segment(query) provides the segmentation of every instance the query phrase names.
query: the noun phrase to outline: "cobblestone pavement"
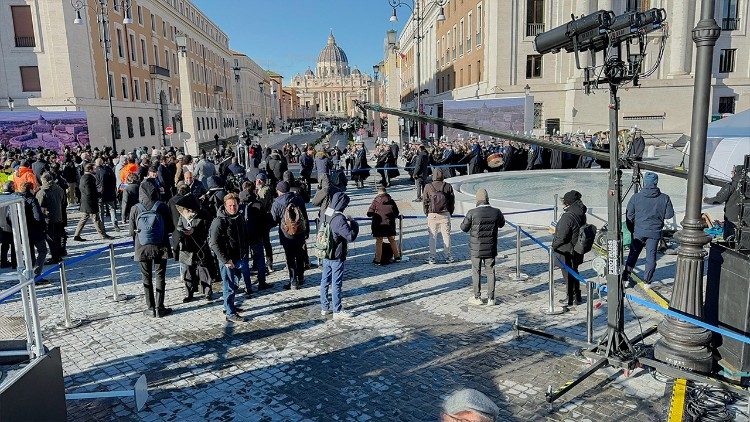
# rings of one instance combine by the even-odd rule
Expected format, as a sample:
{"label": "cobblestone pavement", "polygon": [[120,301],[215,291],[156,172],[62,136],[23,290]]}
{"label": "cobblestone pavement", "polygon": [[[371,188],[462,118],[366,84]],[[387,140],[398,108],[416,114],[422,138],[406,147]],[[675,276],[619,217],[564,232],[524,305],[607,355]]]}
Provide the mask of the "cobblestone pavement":
{"label": "cobblestone pavement", "polygon": [[[427,238],[423,220],[405,220],[404,246],[410,261],[383,267],[371,265],[374,243],[367,223],[363,223],[360,239],[353,243],[345,271],[344,306],[356,316],[341,322],[320,316],[318,294],[319,269],[308,271],[302,291],[284,291],[281,287],[285,279],[282,254],[276,255],[276,272],[269,278],[275,287],[240,301],[247,324],[225,324],[220,301],[183,303],[177,263],[169,262],[167,304],[175,309],[174,315],[161,319],[144,317],[141,280],[129,250],[118,250],[117,269],[121,292],[135,298],[114,304],[105,297],[111,293],[109,260],[106,254],[68,269],[73,317],[85,319],[84,326],[60,332],[53,328],[62,315],[58,283],[39,291],[46,345],[61,348],[67,392],[128,389],[141,373],[147,375],[151,398],[142,412],[136,411],[130,398],[68,402],[69,420],[218,421],[437,420],[443,397],[459,387],[477,388],[492,397],[502,410],[501,420],[591,420],[664,420],[670,395],[665,383],[640,370],[627,377],[611,369],[601,370],[552,406],[545,404],[545,391],[570,379],[587,365],[576,353],[577,348],[529,335],[516,336],[512,328],[513,320],[585,342],[585,305],[557,317],[543,314],[548,299],[546,254],[537,246],[525,240],[522,249],[522,270],[533,277],[523,282],[507,281],[515,261],[515,235],[509,228],[503,229],[500,243],[498,307],[470,306],[470,268],[466,235],[457,230],[461,219],[453,219],[452,247],[458,263],[427,265]],[[627,331],[632,336],[661,320],[659,316],[643,309],[634,309],[626,304]],[[390,190],[405,215],[421,215],[420,204],[411,203],[412,187],[403,182]],[[349,214],[363,216],[375,190],[371,188],[349,192],[353,199]],[[595,332],[599,336],[606,327],[606,305],[595,311]],[[0,307],[0,316],[19,316],[18,298]],[[70,243],[74,254],[101,245],[97,240],[82,244]],[[660,274],[665,275],[673,265],[668,256],[660,261]],[[565,290],[557,270],[556,295],[561,298]],[[594,277],[587,263],[582,267],[584,277]],[[544,232],[533,232],[546,242],[551,238]],[[83,237],[94,238],[90,227]]]}

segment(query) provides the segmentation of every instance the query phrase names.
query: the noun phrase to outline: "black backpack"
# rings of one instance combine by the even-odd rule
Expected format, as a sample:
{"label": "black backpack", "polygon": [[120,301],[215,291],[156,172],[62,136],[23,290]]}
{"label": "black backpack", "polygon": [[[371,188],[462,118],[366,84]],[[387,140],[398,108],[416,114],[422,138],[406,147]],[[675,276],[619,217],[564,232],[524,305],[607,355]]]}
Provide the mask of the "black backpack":
{"label": "black backpack", "polygon": [[593,247],[595,240],[597,232],[597,227],[591,224],[584,224],[579,226],[579,234],[573,246],[573,251],[581,255],[583,255],[591,251]]}
{"label": "black backpack", "polygon": [[440,190],[436,190],[431,193],[429,197],[430,202],[428,211],[431,213],[441,213],[449,211],[448,204],[448,197],[445,191],[446,182],[441,182],[442,184]]}

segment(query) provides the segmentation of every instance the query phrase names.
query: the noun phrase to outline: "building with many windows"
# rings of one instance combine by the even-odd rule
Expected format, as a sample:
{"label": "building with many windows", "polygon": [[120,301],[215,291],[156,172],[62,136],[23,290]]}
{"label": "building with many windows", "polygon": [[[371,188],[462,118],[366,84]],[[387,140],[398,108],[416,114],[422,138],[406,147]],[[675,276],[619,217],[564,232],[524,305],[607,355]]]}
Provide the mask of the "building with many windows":
{"label": "building with many windows", "polygon": [[290,87],[295,89],[299,98],[300,108],[313,111],[316,115],[328,117],[352,117],[361,113],[354,104],[354,100],[368,100],[372,82],[371,76],[363,73],[358,69],[351,69],[346,55],[343,49],[337,45],[334,35],[331,33],[325,46],[319,54],[316,71],[309,69],[302,75],[295,75],[292,79]]}
{"label": "building with many windows", "polygon": [[[103,11],[98,0],[87,0],[84,7],[76,10],[69,0],[0,0],[0,81],[0,95],[13,98],[16,109],[83,110],[87,112],[92,144],[97,146],[112,145],[113,135],[119,150],[144,145],[180,145],[188,136],[181,132],[190,126],[190,140],[198,142],[211,139],[216,134],[223,138],[235,134],[236,120],[233,80],[234,54],[230,49],[228,36],[188,0],[107,0]],[[185,69],[180,66],[178,35],[185,35]],[[182,112],[186,101],[192,105],[189,117]],[[176,132],[170,136],[165,133],[169,125]],[[113,118],[108,109],[111,95]],[[190,117],[190,125],[184,120]]]}
{"label": "building with many windows", "polygon": [[[511,0],[507,1],[449,0],[443,8],[445,20],[438,20],[440,6],[427,0],[422,3],[425,18],[421,23],[421,74],[419,78],[423,111],[434,116],[442,116],[442,102],[446,100],[513,97],[525,96],[527,90],[534,100],[534,130],[539,133],[607,130],[609,93],[603,89],[586,96],[583,90],[583,71],[576,68],[575,55],[564,53],[540,55],[533,49],[535,35],[570,22],[572,13],[579,17],[600,10],[612,10],[618,15],[628,10],[646,10],[653,7],[666,9],[668,24],[665,28],[648,34],[642,71],[654,70],[652,75],[641,79],[641,86],[621,90],[620,127],[628,128],[636,126],[668,143],[690,132],[695,54],[691,33],[700,16],[700,2],[675,0],[590,0],[571,2],[556,0]],[[715,119],[750,107],[750,39],[748,35],[748,0],[716,0],[716,18],[722,32],[715,49],[711,108]],[[411,17],[406,22],[396,45],[400,77],[389,77],[388,83],[398,84],[401,108],[416,110],[415,96],[417,81],[415,20]],[[425,130],[425,136],[440,134],[438,128]],[[590,62],[590,56],[580,55],[582,66]],[[601,53],[596,63],[603,63]]]}

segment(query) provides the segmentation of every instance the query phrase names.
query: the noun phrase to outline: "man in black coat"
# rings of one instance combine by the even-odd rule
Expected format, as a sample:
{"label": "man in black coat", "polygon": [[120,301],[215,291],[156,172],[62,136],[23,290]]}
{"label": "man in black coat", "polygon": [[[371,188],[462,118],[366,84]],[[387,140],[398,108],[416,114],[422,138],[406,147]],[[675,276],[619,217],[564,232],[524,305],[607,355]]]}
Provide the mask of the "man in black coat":
{"label": "man in black coat", "polygon": [[[46,243],[46,227],[44,215],[42,209],[33,192],[33,184],[26,181],[17,194],[24,198],[25,206],[26,227],[31,249],[31,256],[37,255],[33,262],[33,273],[36,278],[42,273],[48,249]],[[37,281],[38,284],[48,284],[49,281],[42,279]],[[11,211],[9,207],[6,213],[6,219]]]}
{"label": "man in black coat", "polygon": [[100,209],[102,222],[107,214],[109,214],[113,225],[116,231],[121,231],[116,215],[117,189],[117,178],[111,166],[100,157],[96,161],[95,175],[100,202]]}
{"label": "man in black coat", "polygon": [[495,274],[494,270],[496,261],[497,249],[498,229],[505,225],[505,218],[500,210],[489,205],[489,199],[486,189],[480,188],[476,193],[476,199],[477,207],[468,211],[461,225],[461,230],[468,233],[471,237],[469,242],[472,268],[472,276],[473,296],[470,300],[471,305],[482,305],[480,279],[482,266],[485,266],[488,283],[487,288],[487,306],[495,306]]}
{"label": "man in black coat", "polygon": [[[165,292],[165,281],[167,260],[172,253],[169,234],[175,230],[171,214],[168,205],[160,200],[160,191],[154,179],[146,179],[141,184],[139,190],[139,203],[131,209],[129,221],[129,234],[134,240],[134,260],[139,263],[143,281],[147,309],[143,313],[155,317],[162,317],[170,314],[172,310],[164,306]],[[140,214],[149,211],[155,212],[160,223],[149,228],[138,222]],[[152,244],[146,244],[142,241],[147,238],[155,238]]]}
{"label": "man in black coat", "polygon": [[201,209],[200,203],[194,196],[189,194],[180,196],[175,205],[179,213],[177,227],[175,232],[179,251],[178,257],[179,261],[185,268],[184,278],[186,294],[183,303],[193,301],[194,293],[198,291],[199,284],[206,300],[210,302],[213,298],[211,282],[213,278],[212,274],[215,270],[214,258],[208,244],[210,224],[209,216],[207,212]]}
{"label": "man in black coat", "polygon": [[417,198],[412,202],[422,202],[422,195],[425,184],[428,177],[429,159],[425,145],[420,145],[414,163],[413,177],[415,181],[415,186],[417,193]]}
{"label": "man in black coat", "polygon": [[645,141],[642,136],[640,131],[637,131],[630,144],[627,153],[627,157],[631,158],[635,161],[642,161],[643,154],[645,150]]}
{"label": "man in black coat", "polygon": [[89,163],[84,165],[84,173],[80,179],[79,188],[81,193],[80,202],[80,212],[83,214],[77,225],[74,235],[74,240],[82,242],[87,240],[80,236],[85,225],[90,218],[93,219],[95,229],[104,240],[114,239],[106,233],[101,219],[99,213],[99,194],[97,188],[96,178],[94,174],[94,163]]}
{"label": "man in black coat", "polygon": [[[581,227],[586,224],[586,214],[587,208],[581,201],[581,194],[574,190],[568,192],[563,196],[562,201],[564,208],[564,212],[557,223],[551,247],[560,261],[564,262],[566,266],[577,272],[579,266],[583,261],[583,256],[574,251],[574,247],[578,240]],[[567,284],[567,297],[559,301],[569,306],[578,305],[582,302],[581,296],[580,285],[577,279],[558,263],[562,271],[563,277]]]}
{"label": "man in black coat", "polygon": [[315,163],[313,157],[315,153],[314,147],[309,146],[300,158],[300,168],[301,166],[300,177],[306,182],[308,191],[308,196],[312,195],[311,194],[312,178],[312,174]]}

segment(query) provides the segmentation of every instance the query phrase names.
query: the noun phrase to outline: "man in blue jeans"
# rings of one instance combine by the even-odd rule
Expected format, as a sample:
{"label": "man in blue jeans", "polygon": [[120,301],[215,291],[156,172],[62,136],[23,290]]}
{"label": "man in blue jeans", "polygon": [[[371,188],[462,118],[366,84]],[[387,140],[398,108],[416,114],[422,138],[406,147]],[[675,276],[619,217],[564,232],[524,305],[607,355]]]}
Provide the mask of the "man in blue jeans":
{"label": "man in blue jeans", "polygon": [[223,200],[224,206],[218,212],[211,225],[210,231],[209,244],[218,261],[222,280],[224,308],[227,321],[234,322],[244,322],[243,318],[239,315],[237,307],[234,302],[236,292],[239,288],[240,276],[244,279],[246,290],[246,297],[249,298],[251,293],[250,274],[248,263],[248,256],[249,246],[247,242],[247,227],[244,217],[239,211],[239,196],[233,193],[225,195]]}
{"label": "man in blue jeans", "polygon": [[[344,192],[338,192],[333,195],[329,206],[324,213],[323,222],[328,224],[330,228],[329,245],[324,256],[320,290],[321,315],[327,315],[333,313],[335,319],[350,318],[353,314],[344,310],[341,303],[344,263],[346,259],[348,242],[354,241],[358,235],[359,229],[357,222],[343,214],[344,209],[348,206],[350,199]],[[332,307],[328,295],[329,286],[331,287],[333,303]]]}
{"label": "man in blue jeans", "polygon": [[625,266],[623,280],[628,280],[630,274],[634,268],[640,254],[645,246],[646,250],[646,270],[643,280],[648,288],[651,283],[656,266],[656,256],[658,243],[661,238],[664,220],[674,217],[674,210],[669,196],[661,192],[657,185],[658,177],[656,173],[648,172],[644,175],[643,188],[629,200],[626,213],[626,223],[629,229],[633,234],[629,253]]}

